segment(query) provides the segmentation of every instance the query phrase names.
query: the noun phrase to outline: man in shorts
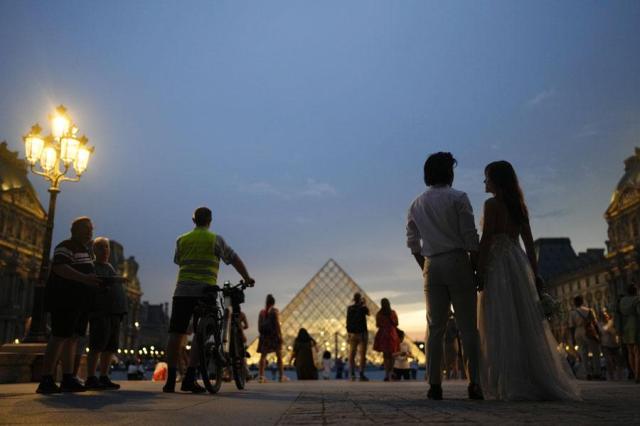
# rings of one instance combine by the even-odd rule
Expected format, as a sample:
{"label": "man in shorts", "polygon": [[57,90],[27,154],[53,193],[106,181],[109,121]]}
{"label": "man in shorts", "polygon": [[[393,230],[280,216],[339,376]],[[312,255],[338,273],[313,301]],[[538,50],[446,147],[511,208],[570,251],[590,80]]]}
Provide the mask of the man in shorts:
{"label": "man in shorts", "polygon": [[353,304],[348,307],[347,312],[347,329],[350,347],[349,360],[349,368],[351,380],[355,382],[356,378],[355,374],[356,368],[356,355],[359,351],[360,373],[359,377],[360,381],[368,381],[368,378],[364,374],[366,366],[366,355],[368,340],[367,315],[369,315],[369,311],[364,299],[360,293],[355,293],[353,299]]}
{"label": "man in shorts", "polygon": [[[170,335],[167,350],[168,371],[166,383],[163,388],[164,393],[175,393],[176,370],[181,342],[193,317],[195,325],[194,309],[205,294],[206,289],[217,284],[217,277],[220,260],[233,266],[247,284],[251,284],[255,282],[248,273],[244,264],[239,256],[229,247],[221,236],[209,231],[212,220],[212,211],[206,207],[198,207],[191,218],[196,227],[191,231],[180,236],[177,241],[174,257],[174,261],[179,267],[177,282],[172,303],[172,310],[169,328]],[[191,348],[189,365],[181,385],[181,390],[194,393],[202,393],[206,390],[198,384],[196,378],[196,369],[198,362],[196,339],[195,338]]]}
{"label": "man in shorts", "polygon": [[[51,315],[51,335],[45,351],[43,366],[43,375],[36,392],[46,394],[65,392],[81,392],[86,390],[85,386],[73,375],[75,354],[78,338],[86,333],[87,323],[87,314],[84,308],[86,300],[91,298],[91,293],[101,283],[95,274],[93,259],[89,251],[89,246],[93,233],[93,225],[89,217],[79,217],[73,221],[71,228],[71,238],[62,242],[55,247],[50,275],[45,288],[45,297],[47,308]],[[63,374],[61,386],[57,386],[54,377],[59,358],[62,362]]]}

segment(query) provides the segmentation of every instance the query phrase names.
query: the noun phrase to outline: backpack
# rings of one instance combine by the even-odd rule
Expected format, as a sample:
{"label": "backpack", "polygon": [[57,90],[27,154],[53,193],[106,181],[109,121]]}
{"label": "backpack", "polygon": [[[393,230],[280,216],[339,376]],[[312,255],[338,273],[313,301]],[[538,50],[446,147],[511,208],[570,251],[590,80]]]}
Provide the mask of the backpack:
{"label": "backpack", "polygon": [[264,310],[259,314],[258,327],[259,333],[262,335],[271,335],[276,334],[275,315],[270,311]]}
{"label": "backpack", "polygon": [[575,311],[582,317],[586,324],[584,324],[586,337],[596,342],[600,342],[600,332],[596,322],[596,320],[593,314],[593,311],[589,310],[587,317],[585,317],[581,314],[579,310]]}

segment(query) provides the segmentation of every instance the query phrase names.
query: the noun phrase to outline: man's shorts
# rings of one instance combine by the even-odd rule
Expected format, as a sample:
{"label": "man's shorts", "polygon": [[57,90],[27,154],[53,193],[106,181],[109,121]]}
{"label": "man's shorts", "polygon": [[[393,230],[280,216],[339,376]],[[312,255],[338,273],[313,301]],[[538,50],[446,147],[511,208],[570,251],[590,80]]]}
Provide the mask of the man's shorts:
{"label": "man's shorts", "polygon": [[92,351],[99,352],[116,352],[118,348],[121,317],[120,315],[106,314],[96,316],[92,316],[89,320],[89,347]]}
{"label": "man's shorts", "polygon": [[174,297],[172,301],[172,308],[169,329],[169,333],[186,334],[190,321],[193,319],[195,323],[196,317],[194,313],[195,308],[201,299],[200,297]]}
{"label": "man's shorts", "polygon": [[75,336],[85,336],[88,322],[88,314],[85,312],[77,310],[55,310],[50,312],[51,320],[51,332],[54,337],[67,338]]}
{"label": "man's shorts", "polygon": [[368,333],[350,333],[348,334],[350,349],[350,351],[352,354],[357,352],[358,345],[362,345],[361,351],[366,351],[368,342]]}

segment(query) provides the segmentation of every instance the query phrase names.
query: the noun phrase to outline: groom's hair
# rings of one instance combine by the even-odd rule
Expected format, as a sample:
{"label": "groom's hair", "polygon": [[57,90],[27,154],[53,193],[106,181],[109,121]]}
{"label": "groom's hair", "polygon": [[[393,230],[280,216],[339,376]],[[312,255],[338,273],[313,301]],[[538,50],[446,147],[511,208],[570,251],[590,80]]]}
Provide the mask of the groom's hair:
{"label": "groom's hair", "polygon": [[424,181],[427,186],[431,186],[439,184],[450,185],[453,183],[454,175],[453,169],[457,164],[457,162],[450,152],[437,152],[429,156],[425,162],[424,167]]}

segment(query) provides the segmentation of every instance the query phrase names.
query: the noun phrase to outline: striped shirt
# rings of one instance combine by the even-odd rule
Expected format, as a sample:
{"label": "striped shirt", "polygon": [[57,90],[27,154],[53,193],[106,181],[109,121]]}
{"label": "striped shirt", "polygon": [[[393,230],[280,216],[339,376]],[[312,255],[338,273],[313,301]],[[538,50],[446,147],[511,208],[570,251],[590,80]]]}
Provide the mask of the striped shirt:
{"label": "striped shirt", "polygon": [[[56,274],[52,268],[47,284],[46,293],[46,303],[50,310],[70,309],[85,310],[90,310],[87,301],[93,297],[93,289],[83,283],[66,279]],[[81,273],[88,274],[95,274],[95,269],[92,256],[87,247],[70,239],[61,242],[55,247],[53,255],[52,266],[61,265],[67,265]]]}

